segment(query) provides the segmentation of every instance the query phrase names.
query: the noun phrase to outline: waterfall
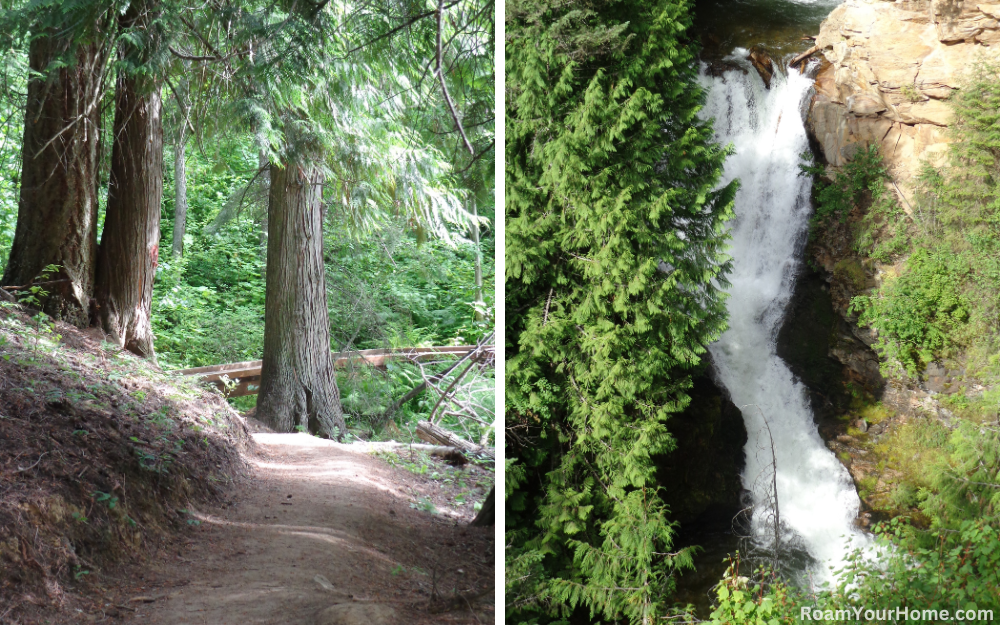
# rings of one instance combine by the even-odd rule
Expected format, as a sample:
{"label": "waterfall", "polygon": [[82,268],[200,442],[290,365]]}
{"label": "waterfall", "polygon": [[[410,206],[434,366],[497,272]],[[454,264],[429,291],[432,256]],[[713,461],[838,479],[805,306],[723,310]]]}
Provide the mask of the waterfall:
{"label": "waterfall", "polygon": [[803,119],[812,80],[791,69],[786,76],[776,71],[770,91],[750,66],[746,74],[733,70],[715,78],[703,75],[700,79],[709,96],[702,117],[713,118],[718,141],[736,147],[725,166],[724,181],[739,179],[734,220],[730,223],[733,264],[728,298],[729,329],[710,349],[718,377],[742,411],[748,436],[743,484],[752,493],[754,508],[751,529],[756,543],[773,549],[775,532],[770,495],[776,485],[782,550],[805,550],[814,561],[809,572],[821,581],[829,578],[829,567],[841,567],[849,550],[865,541],[852,524],[861,503],[846,469],[825,446],[816,429],[806,390],[776,353],[776,337],[792,291],[808,228],[811,179],[799,174],[800,155],[808,149]]}

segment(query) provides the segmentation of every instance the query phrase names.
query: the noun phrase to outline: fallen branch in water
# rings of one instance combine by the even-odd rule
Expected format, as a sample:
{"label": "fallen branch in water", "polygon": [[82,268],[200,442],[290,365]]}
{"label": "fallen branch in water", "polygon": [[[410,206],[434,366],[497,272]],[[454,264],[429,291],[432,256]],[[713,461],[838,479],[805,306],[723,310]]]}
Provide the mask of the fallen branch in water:
{"label": "fallen branch in water", "polygon": [[819,45],[816,45],[799,55],[792,59],[793,60],[789,63],[789,67],[794,67],[798,64],[802,62],[817,52],[821,49]]}

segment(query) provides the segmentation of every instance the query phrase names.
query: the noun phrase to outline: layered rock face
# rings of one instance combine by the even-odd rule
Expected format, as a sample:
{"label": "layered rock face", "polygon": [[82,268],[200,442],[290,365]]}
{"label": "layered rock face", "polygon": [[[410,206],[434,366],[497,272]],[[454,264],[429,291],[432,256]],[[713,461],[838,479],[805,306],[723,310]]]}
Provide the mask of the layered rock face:
{"label": "layered rock face", "polygon": [[848,0],[833,11],[823,23],[816,42],[827,60],[816,78],[816,92],[809,111],[808,126],[819,143],[828,163],[842,167],[860,147],[872,142],[879,145],[899,193],[904,197],[904,209],[911,210],[913,182],[925,161],[937,167],[945,163],[949,138],[946,130],[954,114],[947,100],[960,86],[969,69],[979,60],[1000,58],[1000,4],[987,4],[969,0],[900,0],[893,2],[861,0]]}

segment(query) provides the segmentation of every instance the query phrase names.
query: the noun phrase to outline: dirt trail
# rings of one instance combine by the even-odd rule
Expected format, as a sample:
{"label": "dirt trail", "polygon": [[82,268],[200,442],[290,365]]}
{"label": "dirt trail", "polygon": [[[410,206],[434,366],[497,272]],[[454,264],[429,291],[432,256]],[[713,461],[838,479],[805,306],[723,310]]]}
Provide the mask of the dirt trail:
{"label": "dirt trail", "polygon": [[420,478],[382,461],[306,434],[254,434],[261,452],[253,459],[256,475],[231,506],[209,512],[191,511],[192,532],[169,549],[167,563],[153,564],[131,580],[127,605],[135,609],[129,623],[176,625],[350,624],[493,623],[494,563],[493,528],[472,528],[459,521],[411,508],[406,488]]}

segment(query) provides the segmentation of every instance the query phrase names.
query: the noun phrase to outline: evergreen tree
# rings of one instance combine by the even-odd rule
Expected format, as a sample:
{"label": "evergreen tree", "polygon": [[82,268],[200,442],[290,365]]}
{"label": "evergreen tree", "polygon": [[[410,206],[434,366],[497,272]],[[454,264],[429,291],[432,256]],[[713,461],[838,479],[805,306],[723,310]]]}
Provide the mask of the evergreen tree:
{"label": "evergreen tree", "polygon": [[703,96],[695,83],[695,60],[684,34],[691,21],[685,0],[606,0],[571,5],[543,0],[518,0],[507,4],[506,180],[507,524],[507,603],[512,622],[563,622],[577,609],[614,622],[652,623],[668,611],[673,572],[691,562],[687,551],[670,552],[674,529],[655,483],[653,457],[674,447],[666,426],[669,415],[686,407],[691,368],[698,364],[707,344],[724,331],[725,313],[720,286],[728,269],[723,223],[731,216],[735,184],[718,188],[726,151],[712,143],[711,127],[696,118]]}
{"label": "evergreen tree", "polygon": [[89,304],[93,291],[97,251],[98,199],[97,173],[101,130],[100,111],[113,33],[113,12],[106,2],[68,4],[32,3],[6,11],[0,18],[1,29],[18,44],[27,42],[30,70],[25,111],[17,229],[1,283],[6,286],[22,286],[37,281],[47,266],[54,265],[59,269],[48,273],[45,300],[40,302],[43,311],[83,328],[89,321]]}
{"label": "evergreen tree", "polygon": [[162,55],[162,32],[158,22],[162,8],[158,0],[133,0],[119,19],[121,38],[121,60],[115,96],[115,115],[110,179],[107,210],[98,259],[95,287],[97,323],[112,341],[141,356],[155,359],[151,315],[153,282],[159,258],[159,232],[163,177],[163,146],[161,84],[162,72],[159,67],[158,56]]}
{"label": "evergreen tree", "polygon": [[[245,86],[238,106],[269,154],[267,294],[263,359],[256,417],[282,432],[298,427],[342,437],[346,429],[333,370],[323,259],[322,213],[325,209],[344,211],[359,232],[378,227],[390,214],[408,213],[424,229],[447,237],[447,222],[468,227],[470,219],[453,187],[453,171],[439,148],[420,135],[433,113],[437,113],[450,74],[480,82],[482,71],[465,73],[472,57],[474,70],[487,59],[478,28],[483,6],[456,2],[446,5],[411,5],[399,16],[396,5],[367,5],[363,10],[347,14],[340,5],[293,3],[288,11],[272,4],[242,17],[247,45],[258,51],[242,67],[234,83]],[[478,153],[460,124],[463,99],[444,96],[462,142],[469,149],[466,170],[476,166],[488,149],[479,132]],[[448,31],[444,21],[449,8],[462,19]],[[435,81],[421,82],[422,71],[433,62]],[[480,112],[473,101],[463,108],[475,115]],[[444,55],[454,41],[455,57]],[[431,130],[451,135],[438,125]],[[444,63],[454,58],[450,72]],[[331,40],[329,32],[343,33]]]}

